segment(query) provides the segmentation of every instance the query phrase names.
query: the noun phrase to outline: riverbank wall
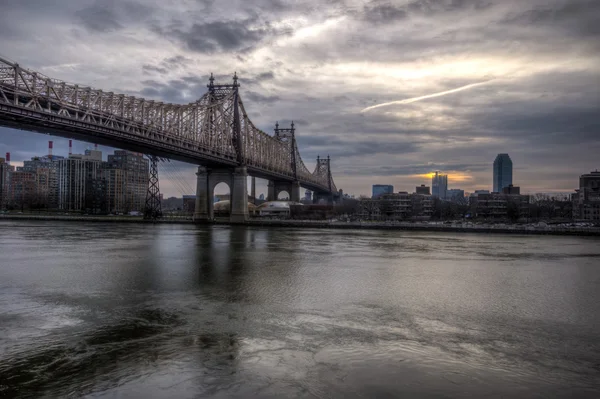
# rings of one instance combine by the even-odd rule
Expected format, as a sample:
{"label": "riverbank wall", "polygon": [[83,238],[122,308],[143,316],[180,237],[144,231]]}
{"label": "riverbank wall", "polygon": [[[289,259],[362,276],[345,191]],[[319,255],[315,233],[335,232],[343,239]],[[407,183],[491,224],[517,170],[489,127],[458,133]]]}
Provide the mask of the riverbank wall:
{"label": "riverbank wall", "polygon": [[0,215],[0,220],[28,220],[55,221],[119,223],[201,224],[226,225],[241,225],[259,227],[290,228],[355,229],[390,230],[413,231],[427,231],[465,233],[535,235],[560,235],[593,236],[600,237],[600,227],[557,227],[549,225],[544,227],[516,225],[505,225],[501,226],[491,225],[457,225],[441,224],[407,223],[363,222],[344,222],[288,220],[274,220],[254,219],[244,222],[232,223],[225,219],[200,223],[196,223],[188,217],[174,218],[163,218],[155,221],[145,220],[141,217],[129,216],[77,216],[55,215],[18,214]]}

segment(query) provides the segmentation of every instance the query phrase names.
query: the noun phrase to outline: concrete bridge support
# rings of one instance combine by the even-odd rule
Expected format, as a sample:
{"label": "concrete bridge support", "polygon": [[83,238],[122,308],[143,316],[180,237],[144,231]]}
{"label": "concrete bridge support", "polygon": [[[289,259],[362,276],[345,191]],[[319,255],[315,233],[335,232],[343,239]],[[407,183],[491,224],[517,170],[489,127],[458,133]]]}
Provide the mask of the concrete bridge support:
{"label": "concrete bridge support", "polygon": [[199,165],[197,174],[197,188],[194,219],[196,221],[201,221],[212,220],[214,217],[214,209],[213,205],[214,191],[215,186],[220,183],[224,183],[228,185],[230,189],[230,220],[239,222],[248,220],[248,216],[247,171],[246,167],[210,169]]}
{"label": "concrete bridge support", "polygon": [[300,192],[301,190],[300,183],[296,181],[294,182],[269,181],[268,186],[268,192],[267,201],[277,201],[278,197],[281,192],[286,191],[289,195],[289,201],[300,202]]}
{"label": "concrete bridge support", "polygon": [[206,167],[202,166],[198,166],[197,177],[197,187],[194,216],[193,217],[194,221],[207,221],[209,218],[208,210],[209,200],[211,204],[213,199],[209,199],[208,188],[208,171]]}
{"label": "concrete bridge support", "polygon": [[246,167],[236,167],[234,171],[232,178],[231,193],[230,221],[235,222],[242,222],[248,220],[249,213],[248,208],[247,178],[248,175]]}
{"label": "concrete bridge support", "polygon": [[273,201],[277,200],[278,191],[277,193],[275,187],[276,183],[273,181],[268,181],[268,188],[266,201]]}

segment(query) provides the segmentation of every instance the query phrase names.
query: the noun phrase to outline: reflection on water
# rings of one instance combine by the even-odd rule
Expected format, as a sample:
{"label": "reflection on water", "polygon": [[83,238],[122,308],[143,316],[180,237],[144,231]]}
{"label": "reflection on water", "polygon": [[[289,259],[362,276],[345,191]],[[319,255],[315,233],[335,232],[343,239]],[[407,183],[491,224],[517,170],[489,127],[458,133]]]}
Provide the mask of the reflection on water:
{"label": "reflection on water", "polygon": [[1,222],[0,250],[0,396],[45,397],[223,397],[594,397],[600,396],[600,348],[597,341],[600,328],[600,242],[594,238],[513,236],[375,231],[345,231],[145,225]]}

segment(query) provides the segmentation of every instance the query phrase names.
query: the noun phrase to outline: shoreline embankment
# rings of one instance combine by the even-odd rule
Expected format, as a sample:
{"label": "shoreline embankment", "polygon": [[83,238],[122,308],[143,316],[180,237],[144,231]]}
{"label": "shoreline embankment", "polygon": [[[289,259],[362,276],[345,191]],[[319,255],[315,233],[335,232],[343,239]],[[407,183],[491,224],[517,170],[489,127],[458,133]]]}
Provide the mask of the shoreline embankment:
{"label": "shoreline embankment", "polygon": [[531,235],[560,235],[593,236],[600,237],[600,227],[558,227],[550,225],[542,227],[529,225],[479,225],[475,224],[461,225],[451,224],[368,222],[313,221],[305,220],[277,220],[251,219],[245,222],[231,222],[225,219],[206,222],[195,222],[188,217],[176,218],[162,218],[155,221],[142,219],[141,217],[129,216],[79,216],[24,214],[16,214],[8,215],[0,215],[0,220],[27,220],[83,222],[124,223],[196,224],[201,225],[242,225],[256,227],[303,228],[344,229],[395,230],[404,231],[424,231],[468,233]]}

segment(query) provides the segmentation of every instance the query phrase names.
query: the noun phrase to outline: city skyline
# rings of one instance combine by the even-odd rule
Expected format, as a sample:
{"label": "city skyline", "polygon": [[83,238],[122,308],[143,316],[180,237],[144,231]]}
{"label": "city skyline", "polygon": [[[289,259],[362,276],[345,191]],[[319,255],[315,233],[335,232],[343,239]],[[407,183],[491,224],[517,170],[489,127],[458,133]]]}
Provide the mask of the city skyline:
{"label": "city skyline", "polygon": [[[523,192],[572,192],[581,173],[598,168],[597,155],[600,149],[595,116],[599,111],[600,88],[588,83],[599,80],[600,70],[596,32],[591,26],[600,9],[595,1],[447,1],[389,2],[342,1],[325,7],[317,2],[258,1],[251,7],[227,1],[216,3],[206,2],[170,7],[154,1],[113,3],[65,1],[51,7],[41,0],[14,4],[0,16],[3,32],[11,39],[0,46],[0,55],[59,79],[153,99],[181,103],[192,102],[205,92],[208,74],[214,71],[218,79],[228,79],[235,70],[240,75],[241,92],[254,123],[270,134],[275,123],[296,122],[298,143],[303,159],[311,169],[317,155],[331,155],[337,186],[350,193],[368,195],[372,184],[392,184],[402,191],[430,182],[426,175],[438,169],[449,176],[448,186],[469,191],[492,188],[492,162],[497,153],[509,153],[515,162],[514,175]],[[11,151],[14,162],[43,154],[49,136],[0,128],[0,155]],[[193,188],[195,166],[175,163]],[[47,35],[66,38],[50,47],[36,37],[40,29]],[[163,176],[160,186],[166,196],[177,193],[175,185]],[[217,19],[224,9],[236,9],[228,22]],[[257,181],[257,192],[266,192],[266,181]],[[143,10],[143,18],[133,18],[133,9]],[[52,136],[57,154],[62,140]],[[31,31],[25,26],[37,26],[39,30]],[[338,49],[333,57],[329,45]]]}
{"label": "city skyline", "polygon": [[[462,175],[452,175],[442,170],[434,171],[417,176],[422,180],[416,181],[421,183],[414,187],[404,184],[393,192],[413,192],[417,186],[422,184],[431,186],[433,178],[437,172],[447,176],[447,190],[458,189],[470,193],[480,190],[487,190],[493,193],[493,177],[494,167],[492,162],[490,169],[490,181],[489,186],[484,186],[471,190],[465,189],[460,185],[466,181]],[[180,169],[182,165],[188,165],[173,160],[169,165],[169,173],[161,175],[160,170],[166,166],[163,162],[159,168],[159,174],[161,182],[165,181],[169,187],[168,193],[161,190],[165,197],[179,197],[190,194],[193,190],[192,181],[187,182],[190,189],[185,192],[181,191],[182,179],[186,179],[186,176],[178,174],[184,172],[186,168]],[[63,148],[70,140],[44,134],[43,137],[53,139],[44,141],[47,150],[39,153],[32,151],[17,151],[17,154],[29,154],[27,159],[14,159],[14,152],[10,152],[11,156],[10,164],[16,167],[22,167],[25,161],[29,161],[33,158],[47,156],[49,152],[48,141],[55,143],[52,154],[55,156],[68,158],[69,152]],[[103,146],[81,141],[72,140],[72,154],[82,154],[87,150],[98,149],[102,154],[103,160],[106,161],[109,153],[120,149],[113,147]],[[577,187],[577,178],[582,172],[575,177],[574,189],[568,190],[558,190],[534,191],[525,186],[520,189],[524,194],[549,193],[563,194],[570,195]],[[395,185],[388,182],[375,183],[363,190],[368,193],[346,193],[355,196],[372,197],[372,187],[377,185],[394,187]],[[217,187],[220,195],[229,194],[229,187],[224,183],[220,183]],[[262,185],[257,178],[257,194],[267,191],[266,180]],[[168,185],[169,181],[175,174],[178,181],[178,187]],[[5,153],[0,153],[0,158],[5,158]],[[250,190],[250,179],[248,179],[248,190]],[[36,148],[40,147],[41,143],[37,143]],[[60,147],[55,146],[57,141]],[[496,154],[500,155],[511,155],[509,154]]]}

